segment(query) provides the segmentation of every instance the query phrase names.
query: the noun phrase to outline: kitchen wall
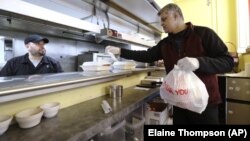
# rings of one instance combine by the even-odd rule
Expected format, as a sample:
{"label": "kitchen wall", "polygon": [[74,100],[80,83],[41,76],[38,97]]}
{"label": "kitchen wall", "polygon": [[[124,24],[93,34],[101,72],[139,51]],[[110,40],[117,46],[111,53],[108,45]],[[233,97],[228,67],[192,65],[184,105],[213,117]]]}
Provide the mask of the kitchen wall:
{"label": "kitchen wall", "polygon": [[221,38],[227,46],[230,52],[236,52],[237,38],[237,27],[236,6],[236,0],[231,0],[230,2],[227,0],[187,0],[189,1],[183,0],[174,0],[175,4],[176,3],[182,8],[184,16],[186,22],[190,21],[194,24],[197,25],[206,26],[212,28]]}
{"label": "kitchen wall", "polygon": [[[217,0],[216,8],[217,12],[217,30],[216,30],[218,34],[226,44],[228,47],[230,52],[236,52],[237,50],[237,41],[238,43],[237,34],[237,24],[236,5],[236,0],[231,0],[230,2],[227,0]],[[231,42],[231,47],[230,45]]]}
{"label": "kitchen wall", "polygon": [[250,54],[240,54],[239,57],[240,61],[239,64],[238,69],[239,73],[240,71],[244,71],[245,69],[245,65],[246,63],[250,63]]}
{"label": "kitchen wall", "polygon": [[[77,40],[69,39],[54,37],[55,36],[44,35],[44,37],[48,38],[50,42],[45,46],[45,47],[47,51],[47,55],[52,57],[60,62],[65,72],[69,72],[76,71],[76,58],[78,54],[89,51],[97,51],[105,53],[104,52],[105,46],[108,45],[114,45],[126,48],[129,48],[129,45],[120,44],[116,43],[108,42],[104,42],[100,44],[98,44],[94,42],[81,41]],[[27,49],[24,45],[24,40],[29,34],[30,33],[16,32],[14,31],[0,30],[0,36],[8,37],[13,39],[13,52],[14,56],[19,56],[24,54],[27,53]],[[0,51],[3,55],[3,50],[1,46],[1,51]],[[4,64],[4,62],[2,62],[2,67]],[[3,60],[6,61],[8,60]]]}

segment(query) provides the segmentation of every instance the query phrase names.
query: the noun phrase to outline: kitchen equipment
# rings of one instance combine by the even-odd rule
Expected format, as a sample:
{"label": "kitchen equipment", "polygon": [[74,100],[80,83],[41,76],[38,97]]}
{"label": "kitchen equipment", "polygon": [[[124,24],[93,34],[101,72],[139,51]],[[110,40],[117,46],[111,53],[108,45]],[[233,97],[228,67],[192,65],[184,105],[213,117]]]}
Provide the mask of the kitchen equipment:
{"label": "kitchen equipment", "polygon": [[101,31],[100,36],[103,37],[107,38],[109,36],[116,37],[120,37],[121,35],[122,34],[118,35],[118,31],[113,29],[103,28],[105,29],[101,29]]}
{"label": "kitchen equipment", "polygon": [[114,85],[109,86],[109,94],[111,98],[121,98],[123,94],[123,86],[122,85],[118,85],[114,84]]}
{"label": "kitchen equipment", "polygon": [[142,80],[141,79],[141,84],[155,85],[161,85],[162,83],[162,81],[160,79],[156,78],[146,78]]}
{"label": "kitchen equipment", "polygon": [[227,77],[226,80],[226,91],[227,95],[226,110],[227,111],[226,116],[226,123],[229,124],[250,124],[250,100],[250,78],[248,77]]}
{"label": "kitchen equipment", "polygon": [[163,82],[164,78],[165,77],[155,76],[147,76],[144,78],[149,79],[154,79],[158,82]]}
{"label": "kitchen equipment", "polygon": [[40,108],[29,108],[31,109],[27,109],[17,113],[15,116],[16,120],[21,128],[30,128],[35,126],[39,124],[41,120],[41,118],[43,114],[43,110]]}
{"label": "kitchen equipment", "polygon": [[50,102],[52,103],[47,103],[40,106],[40,108],[44,110],[44,115],[43,116],[47,118],[51,118],[56,116],[60,108],[60,103],[58,102]]}
{"label": "kitchen equipment", "polygon": [[8,128],[10,124],[13,117],[9,115],[0,115],[0,135],[2,135]]}
{"label": "kitchen equipment", "polygon": [[162,84],[163,78],[164,77],[157,77],[151,76],[147,76],[145,79],[141,80],[141,83],[135,86],[139,87],[150,88],[154,88],[158,87]]}
{"label": "kitchen equipment", "polygon": [[146,84],[140,84],[136,85],[137,87],[148,88],[153,88],[160,87],[158,85]]}
{"label": "kitchen equipment", "polygon": [[97,62],[102,61],[113,62],[111,56],[109,54],[101,53],[94,53],[93,56],[93,61]]}

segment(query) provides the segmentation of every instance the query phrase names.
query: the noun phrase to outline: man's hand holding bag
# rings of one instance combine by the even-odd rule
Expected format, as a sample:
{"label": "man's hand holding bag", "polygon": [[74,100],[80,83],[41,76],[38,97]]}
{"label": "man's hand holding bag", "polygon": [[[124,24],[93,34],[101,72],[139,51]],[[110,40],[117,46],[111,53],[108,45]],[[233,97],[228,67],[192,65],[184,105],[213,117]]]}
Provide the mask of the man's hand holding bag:
{"label": "man's hand holding bag", "polygon": [[164,81],[161,86],[160,91],[161,98],[166,102],[175,106],[185,109],[187,109],[194,112],[201,113],[204,111],[207,105],[209,96],[206,88],[203,82],[190,70],[184,70],[179,68],[179,66],[175,66],[173,70],[172,69],[164,79]]}

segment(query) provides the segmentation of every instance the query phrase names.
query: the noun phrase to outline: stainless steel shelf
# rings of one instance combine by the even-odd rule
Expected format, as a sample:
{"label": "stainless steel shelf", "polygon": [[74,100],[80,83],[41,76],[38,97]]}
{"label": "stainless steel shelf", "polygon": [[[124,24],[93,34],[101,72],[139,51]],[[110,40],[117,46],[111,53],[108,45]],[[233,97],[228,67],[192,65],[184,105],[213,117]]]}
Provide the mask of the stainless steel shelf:
{"label": "stainless steel shelf", "polygon": [[54,74],[32,75],[28,76],[6,77],[0,77],[0,103],[29,97],[47,94],[49,93],[70,89],[75,88],[92,85],[100,83],[119,79],[135,73],[149,71],[153,71],[156,69],[152,68],[147,68],[145,69],[136,69],[132,71],[123,70],[114,70],[110,72],[109,71],[105,72],[80,72],[60,73]]}
{"label": "stainless steel shelf", "polygon": [[[16,19],[33,22],[34,23],[41,24],[45,26],[50,26],[54,27],[58,30],[69,31],[77,33],[84,33],[88,32],[89,33],[100,33],[100,27],[97,25],[84,21],[80,19],[63,14],[55,11],[51,10],[25,2],[26,1],[14,0],[11,1],[7,0],[3,0],[1,1],[0,10],[1,16],[7,16],[10,22],[7,26],[9,26],[13,28],[13,23],[11,23],[11,19]],[[30,26],[19,26],[21,27],[15,27],[20,29],[18,30],[23,30],[30,31]]]}

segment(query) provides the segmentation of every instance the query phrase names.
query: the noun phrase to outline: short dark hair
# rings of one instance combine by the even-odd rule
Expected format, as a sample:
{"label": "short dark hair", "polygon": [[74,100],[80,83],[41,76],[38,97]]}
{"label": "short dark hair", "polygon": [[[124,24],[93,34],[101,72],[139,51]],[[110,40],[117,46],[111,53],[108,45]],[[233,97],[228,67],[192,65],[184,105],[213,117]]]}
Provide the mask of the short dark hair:
{"label": "short dark hair", "polygon": [[159,16],[164,12],[172,11],[176,13],[174,14],[178,14],[184,21],[184,19],[181,8],[177,5],[173,3],[170,3],[168,4],[161,9],[158,13]]}

